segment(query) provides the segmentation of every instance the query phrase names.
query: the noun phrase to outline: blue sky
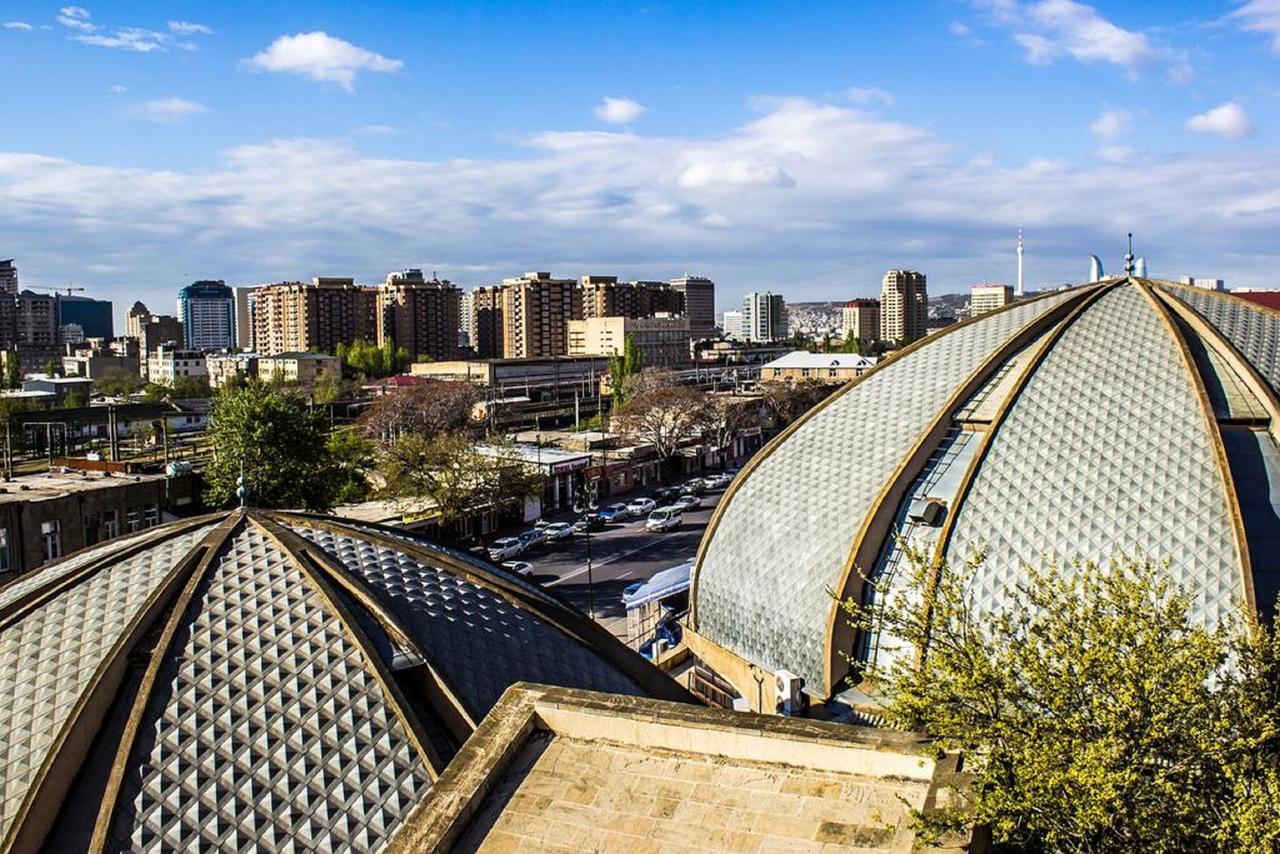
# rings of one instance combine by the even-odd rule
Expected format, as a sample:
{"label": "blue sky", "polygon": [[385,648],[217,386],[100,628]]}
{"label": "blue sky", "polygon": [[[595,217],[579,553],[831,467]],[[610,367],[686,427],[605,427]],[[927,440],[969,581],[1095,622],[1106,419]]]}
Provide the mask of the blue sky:
{"label": "blue sky", "polygon": [[988,0],[882,3],[106,3],[80,7],[6,0],[0,8],[0,258],[15,256],[26,284],[79,282],[96,295],[168,309],[176,288],[195,278],[224,278],[232,285],[347,274],[369,283],[402,266],[421,266],[469,286],[532,269],[654,278],[698,271],[718,280],[722,308],[750,289],[772,288],[798,299],[842,299],[876,292],[884,268],[904,266],[925,270],[935,293],[1013,277],[1013,236],[1026,228],[1030,285],[1080,280],[1094,251],[1114,269],[1131,228],[1155,275],[1216,275],[1235,285],[1279,286],[1280,159],[1275,140],[1280,81],[1280,1],[1166,3]]}

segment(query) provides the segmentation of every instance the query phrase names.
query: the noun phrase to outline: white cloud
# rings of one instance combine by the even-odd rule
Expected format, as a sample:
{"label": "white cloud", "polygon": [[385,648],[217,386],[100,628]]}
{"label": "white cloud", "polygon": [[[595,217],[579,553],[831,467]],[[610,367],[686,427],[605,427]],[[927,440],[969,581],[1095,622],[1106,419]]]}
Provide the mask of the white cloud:
{"label": "white cloud", "polygon": [[1193,132],[1217,135],[1226,139],[1239,139],[1249,135],[1253,129],[1252,122],[1243,107],[1238,102],[1227,102],[1219,106],[1190,118],[1185,123],[1184,127]]}
{"label": "white cloud", "polygon": [[359,72],[394,73],[403,67],[403,61],[389,58],[318,31],[278,37],[267,49],[246,60],[247,66],[255,70],[298,74],[313,80],[336,83],[349,91],[353,90],[355,80]]}
{"label": "white cloud", "polygon": [[14,30],[29,31],[33,30],[33,26],[27,22],[21,21],[9,21],[3,23],[3,29]]}
{"label": "white cloud", "polygon": [[1129,146],[1119,145],[1104,145],[1098,147],[1095,151],[1095,155],[1101,160],[1113,163],[1123,163],[1128,161],[1135,156],[1137,152],[1135,148]]}
{"label": "white cloud", "polygon": [[1258,32],[1271,37],[1271,48],[1274,53],[1280,54],[1280,0],[1249,0],[1231,13],[1227,17],[1238,22],[1243,29],[1253,32]]}
{"label": "white cloud", "polygon": [[168,27],[171,32],[181,35],[207,35],[212,33],[212,29],[205,25],[183,21],[168,21]]}
{"label": "white cloud", "polygon": [[1130,77],[1146,71],[1161,69],[1172,79],[1181,81],[1189,77],[1192,71],[1184,56],[1176,51],[1155,44],[1147,34],[1122,28],[1103,16],[1092,6],[1072,0],[1031,0],[1025,3],[1014,0],[972,0],[976,5],[987,10],[993,22],[1014,32],[1014,41],[1024,49],[1024,59],[1031,65],[1049,65],[1066,56],[1083,63],[1107,63],[1123,68]]}
{"label": "white cloud", "polygon": [[119,84],[111,85],[108,90],[109,94],[114,95],[119,95],[124,93],[128,90],[126,86]]}
{"label": "white cloud", "polygon": [[164,49],[169,40],[168,34],[141,28],[127,27],[106,33],[102,31],[91,34],[72,35],[70,39],[89,45],[135,52],[148,53]]}
{"label": "white cloud", "polygon": [[616,98],[606,96],[593,110],[596,117],[605,122],[612,124],[626,124],[636,121],[648,110],[643,106],[630,98]]}
{"label": "white cloud", "polygon": [[206,113],[208,108],[199,103],[178,97],[172,97],[142,102],[130,110],[131,114],[148,121],[160,123],[172,123]]}
{"label": "white cloud", "polygon": [[855,87],[848,88],[847,94],[852,102],[865,105],[878,103],[886,107],[893,107],[895,100],[891,93],[883,89],[875,87]]}
{"label": "white cloud", "polygon": [[960,21],[952,21],[948,28],[950,34],[965,44],[972,47],[982,47],[985,43],[974,31],[971,27]]}
{"label": "white cloud", "polygon": [[357,127],[353,133],[358,136],[371,137],[386,137],[394,135],[398,133],[399,129],[393,126],[382,124],[371,124]]}
{"label": "white cloud", "polygon": [[93,32],[98,28],[91,21],[91,14],[86,8],[74,6],[60,8],[56,20],[64,26],[87,33]]}
{"label": "white cloud", "polygon": [[1229,279],[1279,285],[1280,247],[1272,238],[1280,225],[1280,151],[1244,146],[1227,158],[1218,151],[1130,152],[1127,163],[1009,162],[953,144],[921,126],[885,119],[852,106],[794,98],[774,100],[749,122],[715,135],[668,136],[633,132],[546,132],[528,137],[519,156],[442,160],[403,159],[365,152],[353,141],[294,139],[239,146],[210,168],[142,169],[84,163],[26,153],[0,153],[0,209],[5,211],[6,239],[23,258],[22,268],[51,279],[83,276],[101,297],[163,303],[184,275],[255,283],[332,273],[372,279],[414,247],[448,247],[447,252],[414,261],[468,285],[491,282],[535,265],[567,275],[598,271],[649,279],[702,271],[718,281],[723,304],[745,291],[792,281],[794,298],[846,298],[875,292],[884,269],[904,264],[925,270],[938,293],[964,290],[974,278],[1012,275],[1011,236],[1020,223],[1034,233],[1054,236],[1031,249],[1032,286],[1082,280],[1092,251],[1116,264],[1123,233],[1133,227],[1133,206],[1099,205],[1119,187],[1141,203],[1143,252],[1161,276],[1210,267]]}
{"label": "white cloud", "polygon": [[1129,134],[1133,126],[1133,116],[1129,111],[1120,109],[1105,110],[1090,124],[1090,129],[1093,134],[1103,139],[1114,139]]}

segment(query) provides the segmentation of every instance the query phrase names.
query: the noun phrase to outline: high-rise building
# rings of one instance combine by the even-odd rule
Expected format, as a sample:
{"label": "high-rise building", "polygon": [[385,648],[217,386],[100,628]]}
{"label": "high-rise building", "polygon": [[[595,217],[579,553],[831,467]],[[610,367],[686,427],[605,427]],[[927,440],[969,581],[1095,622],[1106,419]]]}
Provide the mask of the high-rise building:
{"label": "high-rise building", "polygon": [[298,282],[262,286],[253,296],[254,348],[262,356],[293,352],[332,352],[340,344],[349,344],[358,339],[377,340],[377,288],[357,286],[352,278],[316,277],[310,285]]}
{"label": "high-rise building", "polygon": [[746,295],[743,302],[743,325],[747,340],[752,342],[763,343],[782,340],[788,337],[788,321],[784,298],[781,294],[752,292]]}
{"label": "high-rise building", "polygon": [[683,312],[689,317],[691,333],[695,335],[713,335],[715,328],[715,286],[711,279],[687,275],[671,279],[669,285],[683,296]]}
{"label": "high-rise building", "polygon": [[377,342],[380,346],[390,339],[396,347],[403,348],[415,359],[422,354],[436,360],[455,359],[458,355],[458,332],[461,325],[461,290],[446,280],[426,280],[420,270],[411,269],[389,275],[377,294]]}
{"label": "high-rise building", "polygon": [[0,260],[0,293],[11,294],[16,294],[19,292],[17,269],[12,258],[5,260]]}
{"label": "high-rise building", "polygon": [[680,314],[684,312],[684,295],[665,282],[647,281],[636,281],[621,283],[614,276],[583,276],[580,281],[583,318],[604,317],[629,317],[634,318],[651,317],[661,314]]}
{"label": "high-rise building", "polygon": [[248,351],[254,351],[254,327],[253,320],[255,295],[264,285],[256,286],[239,286],[234,288],[236,337],[236,347]]}
{"label": "high-rise building", "polygon": [[898,269],[889,271],[884,275],[880,305],[881,336],[885,341],[902,342],[918,339],[926,334],[928,318],[928,301],[925,274],[915,271]]}
{"label": "high-rise building", "polygon": [[462,291],[460,297],[460,331],[462,335],[460,342],[461,346],[474,347],[475,333],[474,300],[472,291]]}
{"label": "high-rise building", "polygon": [[478,358],[503,358],[505,354],[504,345],[504,332],[502,286],[482,286],[474,289],[471,293],[470,327],[469,332],[471,346]]}
{"label": "high-rise building", "polygon": [[842,308],[842,332],[846,337],[852,334],[853,338],[863,341],[876,341],[881,339],[880,318],[880,301],[875,299],[862,298],[847,301]]}
{"label": "high-rise building", "polygon": [[570,279],[553,279],[549,272],[528,272],[524,276],[502,280],[502,303],[504,338],[504,354],[506,358],[528,358],[566,355],[568,351],[568,324],[570,320],[580,319],[582,307],[576,280]]}
{"label": "high-rise building", "polygon": [[141,301],[135,301],[126,314],[126,336],[142,340],[143,330],[152,317],[150,310]]}
{"label": "high-rise building", "polygon": [[723,315],[722,330],[724,338],[734,341],[743,341],[748,340],[744,320],[744,313],[740,311],[725,311]]}
{"label": "high-rise building", "polygon": [[677,368],[686,366],[691,360],[688,317],[665,315],[647,318],[615,317],[595,317],[569,321],[569,356],[600,355],[618,355],[624,353],[626,340],[631,337],[640,349],[643,367]]}
{"label": "high-rise building", "polygon": [[111,301],[67,294],[60,294],[56,296],[59,326],[77,325],[82,328],[84,337],[109,339],[114,337],[113,306]]}
{"label": "high-rise building", "polygon": [[184,345],[189,349],[204,350],[228,349],[236,346],[235,321],[235,303],[233,290],[220,280],[206,280],[196,282],[181,289],[178,298],[178,316],[183,325],[185,337]]}
{"label": "high-rise building", "polygon": [[49,347],[58,345],[58,327],[56,298],[52,295],[37,294],[29,290],[18,293],[15,303],[15,330],[14,341],[19,346]]}
{"label": "high-rise building", "polygon": [[1014,296],[1014,290],[1011,286],[1000,284],[976,284],[971,287],[970,304],[970,316],[977,316],[1000,308],[1013,302]]}

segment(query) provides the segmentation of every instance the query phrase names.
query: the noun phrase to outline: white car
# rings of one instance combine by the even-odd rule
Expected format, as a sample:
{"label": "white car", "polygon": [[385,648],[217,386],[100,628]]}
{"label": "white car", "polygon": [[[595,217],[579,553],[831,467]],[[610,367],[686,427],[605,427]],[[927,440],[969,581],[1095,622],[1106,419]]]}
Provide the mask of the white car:
{"label": "white car", "polygon": [[517,575],[524,577],[528,577],[532,575],[534,567],[532,563],[521,561],[504,561],[501,565],[506,569]]}
{"label": "white car", "polygon": [[493,541],[488,548],[489,559],[496,562],[506,561],[519,556],[525,552],[525,546],[518,538],[504,537]]}
{"label": "white car", "polygon": [[544,533],[548,541],[557,541],[570,539],[574,536],[575,532],[574,526],[570,523],[566,522],[556,522],[548,525],[544,528]]}
{"label": "white car", "polygon": [[697,508],[701,506],[702,500],[698,495],[687,494],[682,496],[673,503],[672,507],[682,511]]}
{"label": "white car", "polygon": [[646,531],[663,532],[671,530],[680,526],[682,522],[682,515],[680,510],[674,507],[667,507],[654,510],[648,517],[645,524]]}
{"label": "white car", "polygon": [[632,515],[638,518],[646,515],[654,510],[657,506],[656,501],[650,498],[635,498],[627,506]]}

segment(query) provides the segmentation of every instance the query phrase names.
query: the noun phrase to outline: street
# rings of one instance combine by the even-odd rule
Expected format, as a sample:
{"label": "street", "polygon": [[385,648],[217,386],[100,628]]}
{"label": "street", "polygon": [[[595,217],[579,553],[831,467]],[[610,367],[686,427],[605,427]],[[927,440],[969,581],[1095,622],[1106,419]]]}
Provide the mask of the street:
{"label": "street", "polygon": [[[621,599],[624,588],[635,581],[646,580],[658,571],[675,566],[694,556],[715,505],[723,493],[721,489],[702,496],[702,506],[684,513],[682,527],[667,533],[645,532],[643,518],[612,525],[590,535],[595,614],[597,620],[622,640],[627,641],[625,611]],[[590,602],[587,565],[587,539],[585,534],[578,534],[571,540],[553,544],[522,557],[534,565],[534,579],[585,611],[589,610]]]}

